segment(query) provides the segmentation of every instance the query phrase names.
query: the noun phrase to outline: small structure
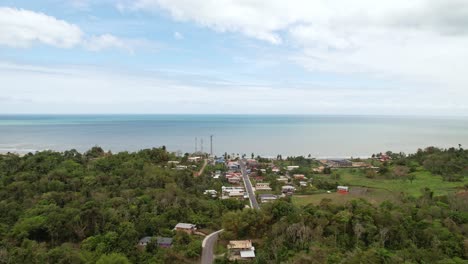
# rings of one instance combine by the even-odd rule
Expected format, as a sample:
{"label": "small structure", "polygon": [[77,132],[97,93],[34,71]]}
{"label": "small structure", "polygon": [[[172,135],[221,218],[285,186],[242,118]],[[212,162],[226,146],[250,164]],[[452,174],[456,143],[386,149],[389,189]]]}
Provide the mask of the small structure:
{"label": "small structure", "polygon": [[278,196],[277,195],[269,194],[260,194],[259,197],[261,203],[267,203],[278,199]]}
{"label": "small structure", "polygon": [[305,181],[300,181],[299,184],[301,187],[307,187],[308,183]]}
{"label": "small structure", "polygon": [[295,174],[293,175],[294,179],[300,180],[304,180],[305,179],[305,175],[303,174]]}
{"label": "small structure", "polygon": [[171,164],[178,164],[181,162],[177,161],[169,161],[166,163]]}
{"label": "small structure", "polygon": [[184,165],[177,165],[176,168],[176,170],[184,170],[188,168],[188,166]]}
{"label": "small structure", "polygon": [[349,191],[349,187],[347,186],[337,186],[337,189],[338,193],[347,194]]}
{"label": "small structure", "polygon": [[297,169],[300,167],[298,166],[287,166],[287,170],[290,171],[295,170],[293,169]]}
{"label": "small structure", "polygon": [[279,173],[280,171],[280,169],[276,167],[273,167],[272,170],[273,173]]}
{"label": "small structure", "polygon": [[324,166],[321,166],[314,168],[311,170],[315,173],[322,173],[323,172],[325,167]]}
{"label": "small structure", "polygon": [[175,226],[174,230],[179,231],[185,232],[189,234],[193,234],[196,230],[196,225],[188,223],[179,223]]}
{"label": "small structure", "polygon": [[189,157],[188,160],[190,162],[197,162],[201,160],[201,157],[197,156],[193,156],[195,157]]}
{"label": "small structure", "polygon": [[[168,237],[156,237],[156,242],[158,246],[164,248],[168,248],[172,246],[172,243],[173,239]],[[138,246],[141,247],[145,247],[151,242],[152,238],[153,237],[147,236],[142,238],[141,238],[138,243]]]}
{"label": "small structure", "polygon": [[231,170],[235,171],[239,169],[240,167],[239,163],[234,161],[229,161],[227,165],[228,169]]}
{"label": "small structure", "polygon": [[286,186],[282,186],[282,193],[284,193],[288,195],[292,195],[296,189],[295,188],[295,187],[288,185],[284,185]]}
{"label": "small structure", "polygon": [[269,183],[265,183],[259,182],[261,183],[256,183],[255,189],[258,190],[270,191],[273,189],[271,188]]}
{"label": "small structure", "polygon": [[326,160],[326,164],[330,167],[335,168],[341,168],[352,167],[352,162],[348,160],[344,159],[329,159],[331,160]]}
{"label": "small structure", "polygon": [[286,183],[289,181],[289,178],[285,176],[279,176],[277,180],[277,181],[281,182]]}
{"label": "small structure", "polygon": [[246,194],[245,191],[243,187],[228,187],[222,186],[222,197],[220,198],[225,199],[232,198],[242,200],[244,199]]}
{"label": "small structure", "polygon": [[229,256],[230,260],[235,260],[250,259],[255,258],[255,249],[252,245],[252,244],[251,240],[233,240],[228,243],[227,248],[229,252]]}
{"label": "small structure", "polygon": [[217,191],[215,190],[205,190],[204,193],[205,195],[209,195],[213,198],[216,198],[217,196]]}

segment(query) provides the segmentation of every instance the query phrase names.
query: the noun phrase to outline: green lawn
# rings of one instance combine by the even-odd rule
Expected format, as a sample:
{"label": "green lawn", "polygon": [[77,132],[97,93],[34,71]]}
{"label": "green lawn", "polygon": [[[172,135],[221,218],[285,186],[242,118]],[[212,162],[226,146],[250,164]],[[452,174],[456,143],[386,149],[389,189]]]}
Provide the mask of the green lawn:
{"label": "green lawn", "polygon": [[[370,179],[365,176],[364,170],[356,169],[339,169],[340,178],[338,182],[344,185],[350,186],[350,193],[345,195],[334,192],[309,195],[295,195],[291,198],[296,205],[319,204],[322,199],[327,198],[331,199],[336,203],[343,203],[355,199],[363,198],[372,203],[377,204],[387,200],[395,200],[399,193],[403,192],[415,196],[419,196],[423,188],[427,187],[434,191],[434,195],[443,195],[457,191],[457,189],[462,189],[464,185],[468,184],[468,180],[466,176],[463,182],[451,182],[443,181],[442,177],[430,174],[431,173],[421,169],[415,172],[416,179],[412,183],[408,180],[390,179],[384,179],[380,178]],[[329,176],[325,175],[321,176],[325,178]],[[366,189],[368,191],[359,191]],[[334,177],[330,175],[329,177]]]}
{"label": "green lawn", "polygon": [[[351,192],[347,194],[342,194],[335,192],[329,193],[325,193],[309,195],[293,195],[292,198],[293,203],[300,206],[304,206],[311,203],[316,205],[320,203],[322,199],[328,198],[333,200],[333,202],[339,204],[343,204],[351,200],[362,198],[373,204],[378,204],[386,200],[395,200],[397,196],[393,193],[389,191],[383,189],[379,189],[367,188],[366,192]],[[366,189],[366,188],[355,187],[361,189]]]}
{"label": "green lawn", "polygon": [[427,187],[434,191],[435,195],[443,195],[454,191],[458,188],[462,188],[466,184],[468,184],[468,180],[465,176],[464,182],[451,182],[443,181],[442,177],[434,175],[427,171],[421,169],[413,173],[417,177],[413,182],[396,179],[379,179],[381,178],[371,179],[365,177],[363,170],[354,169],[344,169],[340,170],[340,178],[339,182],[345,185],[354,186],[361,186],[384,189],[394,192],[405,192],[411,195],[417,196],[421,194],[421,189]]}

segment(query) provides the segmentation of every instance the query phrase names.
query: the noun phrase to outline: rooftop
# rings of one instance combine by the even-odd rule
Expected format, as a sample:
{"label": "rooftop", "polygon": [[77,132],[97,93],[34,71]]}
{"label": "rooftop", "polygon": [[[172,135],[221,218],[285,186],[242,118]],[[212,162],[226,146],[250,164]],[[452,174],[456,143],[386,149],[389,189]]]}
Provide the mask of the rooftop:
{"label": "rooftop", "polygon": [[230,242],[229,240],[228,248],[231,249],[248,249],[252,248],[252,244],[251,240],[231,240]]}

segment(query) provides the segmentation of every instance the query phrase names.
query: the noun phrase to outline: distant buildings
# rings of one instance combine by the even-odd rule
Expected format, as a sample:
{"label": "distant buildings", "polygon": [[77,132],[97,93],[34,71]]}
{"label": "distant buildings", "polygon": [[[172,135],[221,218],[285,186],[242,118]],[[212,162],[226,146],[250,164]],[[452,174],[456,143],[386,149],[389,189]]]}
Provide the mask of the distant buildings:
{"label": "distant buildings", "polygon": [[255,249],[252,245],[252,244],[251,240],[231,240],[233,241],[229,241],[229,243],[227,246],[228,251],[230,260],[234,260],[251,259],[255,258]]}
{"label": "distant buildings", "polygon": [[348,160],[344,159],[329,159],[327,160],[321,160],[321,162],[325,164],[329,167],[334,168],[339,168],[352,167],[352,162]]}
{"label": "distant buildings", "polygon": [[247,194],[244,189],[243,187],[230,187],[222,186],[222,199],[227,199],[232,198],[242,200],[246,198]]}

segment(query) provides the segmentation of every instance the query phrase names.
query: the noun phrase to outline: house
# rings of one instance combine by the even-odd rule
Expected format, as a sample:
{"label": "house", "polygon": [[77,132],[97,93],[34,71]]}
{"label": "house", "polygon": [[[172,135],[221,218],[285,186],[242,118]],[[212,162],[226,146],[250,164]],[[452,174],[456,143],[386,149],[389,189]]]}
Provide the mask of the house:
{"label": "house", "polygon": [[239,260],[246,259],[244,260],[256,258],[255,257],[255,249],[252,245],[252,244],[251,240],[232,240],[228,243],[227,247],[229,254],[230,261],[231,260]]}
{"label": "house", "polygon": [[261,203],[267,203],[278,199],[278,196],[277,195],[269,194],[260,194],[259,197]]}
{"label": "house", "polygon": [[270,191],[273,189],[268,185],[270,185],[269,183],[265,183],[259,182],[261,183],[256,183],[255,189],[257,190],[261,190]]}
{"label": "house", "polygon": [[229,161],[227,165],[228,169],[231,170],[235,171],[239,169],[240,167],[239,163],[234,161]]}
{"label": "house", "polygon": [[189,234],[193,234],[196,230],[196,225],[188,223],[179,223],[175,226],[174,230],[179,231],[185,232]]}
{"label": "house", "polygon": [[201,160],[201,157],[197,156],[193,156],[195,157],[189,157],[188,160],[190,162],[197,162]]}
{"label": "house", "polygon": [[[156,241],[159,247],[166,248],[167,248],[171,247],[173,239],[168,237],[158,237],[157,236]],[[141,247],[145,247],[151,242],[152,238],[153,237],[147,236],[142,238],[141,238],[138,243],[138,246]]]}
{"label": "house", "polygon": [[148,243],[149,245],[150,241],[151,243],[152,237],[148,236],[141,238],[138,243],[138,246],[142,247],[146,247]]}
{"label": "house", "polygon": [[248,167],[253,167],[253,168],[258,166],[258,161],[254,159],[247,159],[246,163]]}
{"label": "house", "polygon": [[277,181],[281,182],[286,183],[289,181],[289,178],[285,176],[279,176],[277,180]]}
{"label": "house", "polygon": [[286,186],[282,186],[282,193],[291,194],[295,191],[295,187],[288,185],[284,185]]}
{"label": "house", "polygon": [[276,167],[273,167],[272,170],[273,173],[279,173],[280,171],[280,169]]}
{"label": "house", "polygon": [[168,248],[172,246],[173,239],[172,238],[164,237],[157,237],[157,243],[159,247],[164,248]]}
{"label": "house", "polygon": [[347,186],[337,186],[337,190],[339,193],[346,194],[349,192],[349,187]]}
{"label": "house", "polygon": [[222,199],[226,199],[231,198],[240,199],[240,200],[244,199],[246,195],[245,191],[243,187],[228,187],[222,186]]}
{"label": "house", "polygon": [[287,166],[287,170],[290,171],[295,170],[293,169],[297,169],[300,167],[298,166]]}
{"label": "house", "polygon": [[217,197],[217,191],[215,190],[205,190],[204,193],[205,195],[209,195],[214,198]]}
{"label": "house", "polygon": [[176,170],[184,170],[188,168],[188,166],[184,165],[177,165],[176,168]]}
{"label": "house", "polygon": [[299,184],[301,187],[307,187],[307,185],[308,185],[306,181],[300,181]]}
{"label": "house", "polygon": [[301,180],[305,179],[305,175],[303,174],[295,174],[293,175],[294,179]]}
{"label": "house", "polygon": [[324,166],[320,166],[316,168],[313,168],[312,170],[313,172],[318,173],[322,173],[323,172],[325,167]]}

